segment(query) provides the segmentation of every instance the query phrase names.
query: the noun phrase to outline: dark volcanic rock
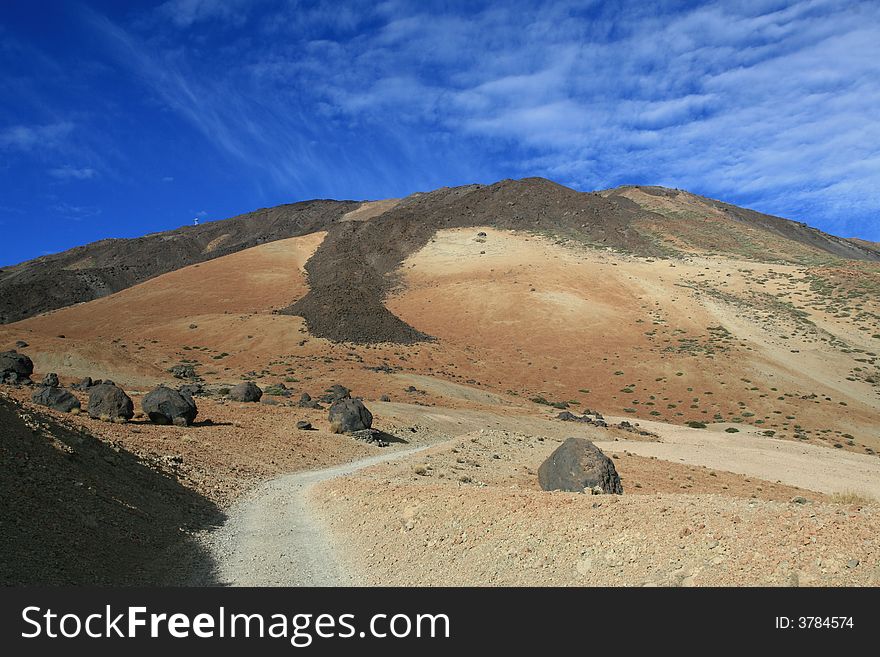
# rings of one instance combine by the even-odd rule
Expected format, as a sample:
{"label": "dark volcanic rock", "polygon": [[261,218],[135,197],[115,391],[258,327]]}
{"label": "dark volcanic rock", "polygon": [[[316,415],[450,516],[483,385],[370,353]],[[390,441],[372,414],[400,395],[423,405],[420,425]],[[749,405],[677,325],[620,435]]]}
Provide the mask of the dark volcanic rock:
{"label": "dark volcanic rock", "polygon": [[331,424],[331,430],[335,433],[349,433],[364,430],[371,428],[373,417],[370,412],[359,399],[344,398],[334,402],[330,407],[328,416]]}
{"label": "dark volcanic rock", "polygon": [[324,395],[319,399],[323,402],[332,404],[333,402],[350,397],[351,390],[339,384],[334,384],[324,392],[328,393]]}
{"label": "dark volcanic rock", "polygon": [[391,400],[390,396],[386,394],[384,394],[380,397],[380,401],[385,402],[390,402]]}
{"label": "dark volcanic rock", "polygon": [[16,348],[24,348],[29,346],[27,342],[22,340],[18,340],[15,344]]}
{"label": "dark volcanic rock", "polygon": [[168,370],[175,378],[184,379],[198,379],[199,377],[196,373],[193,365],[185,364],[181,364],[173,367]]}
{"label": "dark volcanic rock", "polygon": [[264,392],[253,382],[247,381],[238,384],[232,388],[229,394],[229,398],[235,401],[244,402],[259,402]]}
{"label": "dark volcanic rock", "polygon": [[320,403],[312,399],[308,393],[302,393],[298,405],[301,408],[323,409]]}
{"label": "dark volcanic rock", "polygon": [[32,396],[32,402],[46,406],[54,410],[67,413],[75,409],[80,409],[81,405],[78,399],[71,393],[57,386],[44,386],[37,389]]}
{"label": "dark volcanic rock", "polygon": [[72,387],[82,390],[86,390],[94,385],[91,377],[84,377],[80,382]]}
{"label": "dark volcanic rock", "polygon": [[29,357],[14,350],[0,353],[0,382],[7,383],[26,383],[30,381],[30,377],[33,372],[33,363]]}
{"label": "dark volcanic rock", "polygon": [[583,492],[588,489],[597,492],[620,494],[624,491],[612,460],[606,456],[588,439],[571,437],[556,449],[541,465],[538,470],[538,478],[542,490],[555,490],[575,492]]}
{"label": "dark volcanic rock", "polygon": [[564,421],[577,422],[591,424],[593,423],[593,419],[585,415],[583,416],[579,416],[568,411],[564,411],[555,416],[559,419]]}
{"label": "dark volcanic rock", "polygon": [[296,422],[296,428],[299,430],[312,430],[313,428],[311,423],[307,421],[301,421],[303,420]]}
{"label": "dark volcanic rock", "polygon": [[192,424],[197,414],[197,407],[191,395],[185,394],[161,385],[144,397],[141,403],[144,413],[148,415],[151,421],[157,424],[173,424],[185,426]]}
{"label": "dark volcanic rock", "polygon": [[203,393],[204,389],[202,383],[192,383],[183,385],[178,388],[179,392],[185,396],[190,396],[199,395]]}
{"label": "dark volcanic rock", "polygon": [[47,387],[57,387],[60,385],[58,375],[55,373],[49,373],[44,376],[41,385]]}
{"label": "dark volcanic rock", "polygon": [[91,418],[99,418],[106,417],[112,420],[121,418],[127,420],[133,417],[134,409],[132,400],[123,390],[113,384],[105,383],[90,388],[88,407],[88,413]]}

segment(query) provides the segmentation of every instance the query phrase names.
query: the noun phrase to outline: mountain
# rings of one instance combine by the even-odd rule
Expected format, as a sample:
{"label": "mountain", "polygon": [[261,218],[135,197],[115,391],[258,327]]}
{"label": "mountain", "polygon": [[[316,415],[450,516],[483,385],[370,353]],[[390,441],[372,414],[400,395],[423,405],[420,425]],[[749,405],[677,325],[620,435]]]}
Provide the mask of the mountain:
{"label": "mountain", "polygon": [[189,265],[230,254],[264,243],[326,229],[332,222],[360,205],[352,202],[315,200],[264,209],[220,221],[185,227],[132,239],[107,239],[56,254],[44,256],[0,270],[0,323],[13,322],[36,314],[105,296],[157,276]]}
{"label": "mountain", "polygon": [[[112,294],[159,275],[265,243],[327,230],[330,235],[308,266],[312,292],[288,311],[303,315],[316,334],[339,340],[413,342],[426,337],[401,324],[382,307],[381,299],[392,284],[387,275],[408,255],[424,245],[438,229],[483,225],[553,235],[597,247],[609,247],[638,255],[659,257],[714,252],[762,260],[805,263],[834,258],[880,260],[880,253],[868,244],[838,238],[801,224],[679,191],[655,187],[626,187],[600,192],[581,193],[538,177],[505,181],[486,186],[474,185],[415,194],[402,200],[373,203],[316,200],[264,209],[229,219],[130,239],[110,239],[0,269],[0,323],[14,322],[44,312]],[[344,301],[353,294],[362,300],[358,311]]]}
{"label": "mountain", "polygon": [[[299,556],[311,552],[347,559],[362,581],[431,584],[756,584],[875,584],[877,513],[880,490],[880,256],[872,244],[836,238],[806,226],[677,190],[629,186],[587,194],[534,178],[451,188],[370,202],[314,201],[131,240],[102,242],[6,269],[0,282],[7,323],[0,325],[0,351],[17,348],[33,360],[36,383],[52,372],[86,409],[90,392],[74,385],[84,377],[115,380],[131,396],[137,412],[154,386],[192,384],[199,413],[193,426],[158,425],[142,414],[123,424],[36,407],[34,386],[0,385],[0,461],[5,453],[11,499],[8,548],[35,566],[0,568],[2,581],[115,582],[131,563],[145,562],[131,583],[182,581],[181,569],[207,583],[322,582],[304,577]],[[623,485],[623,496],[589,496],[541,491],[536,471],[571,436],[589,439],[612,460]],[[332,432],[326,403],[313,404],[338,384],[367,405],[385,446]],[[118,563],[107,560],[103,544],[122,531],[142,536]],[[229,390],[247,380],[264,390],[259,404],[233,401]],[[319,548],[295,542],[317,518],[328,531]],[[219,511],[229,516],[219,531],[203,531]],[[42,520],[63,529],[58,541],[43,531]],[[53,580],[45,567],[76,562]],[[31,483],[44,488],[42,496],[24,495]],[[279,534],[294,543],[276,550]],[[94,568],[109,562],[112,578]]]}

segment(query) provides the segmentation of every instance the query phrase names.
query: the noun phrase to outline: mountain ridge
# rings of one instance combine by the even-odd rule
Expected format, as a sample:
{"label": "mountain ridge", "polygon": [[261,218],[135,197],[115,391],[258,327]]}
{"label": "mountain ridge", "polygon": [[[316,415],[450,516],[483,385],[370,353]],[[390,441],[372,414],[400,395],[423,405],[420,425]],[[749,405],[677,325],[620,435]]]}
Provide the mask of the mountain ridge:
{"label": "mountain ridge", "polygon": [[[756,257],[765,257],[767,240],[782,240],[775,255],[784,259],[786,243],[832,257],[880,261],[880,251],[864,241],[842,239],[803,224],[678,190],[652,186],[627,185],[608,190],[582,193],[541,177],[506,179],[490,185],[464,185],[411,194],[367,221],[341,221],[347,214],[369,203],[357,201],[313,200],[265,208],[231,218],[127,239],[106,239],[0,269],[0,323],[4,324],[111,294],[164,273],[226,255],[264,243],[332,229],[328,245],[318,249],[319,260],[330,253],[329,264],[309,263],[311,285],[338,296],[352,291],[351,283],[343,283],[335,272],[347,269],[354,254],[370,278],[376,321],[385,325],[381,335],[406,342],[425,338],[401,326],[379,309],[381,297],[393,285],[388,276],[410,251],[426,243],[437,229],[482,225],[555,234],[594,246],[616,248],[649,257],[663,257],[706,247],[706,242],[717,239],[719,225],[729,234],[728,249],[741,242],[735,222],[752,233]],[[307,296],[286,312],[303,313],[310,325],[328,325],[318,333],[333,336],[332,324],[351,322],[342,312],[322,320],[320,305]],[[674,225],[661,205],[670,203],[690,203],[691,209],[673,211]],[[391,242],[407,245],[403,249],[385,248]],[[382,221],[383,229],[375,229],[375,221]],[[361,253],[369,246],[373,253]]]}

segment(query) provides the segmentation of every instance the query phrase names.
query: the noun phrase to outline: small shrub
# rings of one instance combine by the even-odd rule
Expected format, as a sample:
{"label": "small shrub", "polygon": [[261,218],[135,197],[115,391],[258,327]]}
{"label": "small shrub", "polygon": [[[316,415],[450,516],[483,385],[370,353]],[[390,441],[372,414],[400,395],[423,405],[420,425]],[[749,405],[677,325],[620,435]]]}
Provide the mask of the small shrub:
{"label": "small shrub", "polygon": [[852,491],[847,491],[839,493],[835,493],[831,495],[831,501],[835,503],[849,505],[870,505],[877,504],[877,500],[875,498],[859,493]]}

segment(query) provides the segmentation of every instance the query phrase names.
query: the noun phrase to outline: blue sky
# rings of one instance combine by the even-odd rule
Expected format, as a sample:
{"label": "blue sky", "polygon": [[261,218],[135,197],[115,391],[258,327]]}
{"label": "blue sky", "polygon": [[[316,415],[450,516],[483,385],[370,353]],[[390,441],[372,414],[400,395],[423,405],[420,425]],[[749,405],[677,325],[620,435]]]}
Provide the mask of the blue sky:
{"label": "blue sky", "polygon": [[677,187],[806,222],[836,234],[880,240],[880,3],[832,0],[707,2],[439,2],[391,0],[383,2],[305,2],[294,0],[169,0],[165,2],[18,2],[0,8],[0,266],[105,237],[134,236],[292,201],[314,198],[367,199],[397,196],[441,186],[540,175],[584,191],[631,183]]}

